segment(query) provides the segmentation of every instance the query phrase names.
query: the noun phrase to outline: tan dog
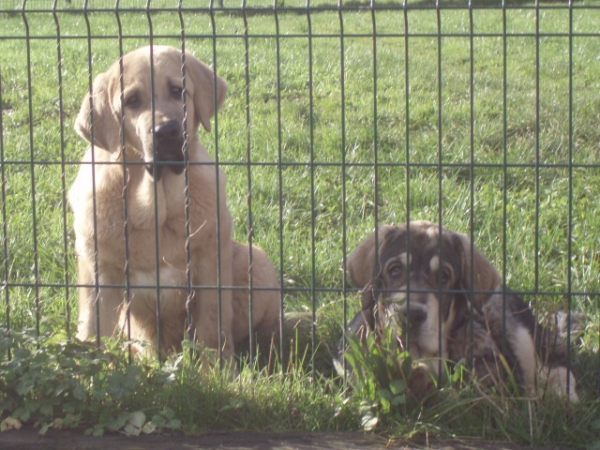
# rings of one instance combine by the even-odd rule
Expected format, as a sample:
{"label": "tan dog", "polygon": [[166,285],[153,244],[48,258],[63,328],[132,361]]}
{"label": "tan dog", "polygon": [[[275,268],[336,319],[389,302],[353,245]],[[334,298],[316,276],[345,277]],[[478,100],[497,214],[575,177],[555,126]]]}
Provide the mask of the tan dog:
{"label": "tan dog", "polygon": [[[125,55],[121,64],[117,62],[95,79],[91,96],[85,98],[75,124],[76,131],[93,145],[86,152],[76,180],[69,192],[69,201],[73,211],[79,271],[80,296],[78,338],[82,340],[111,335],[123,325],[119,318],[130,316],[131,338],[150,341],[155,349],[159,341],[157,321],[160,325],[160,345],[163,350],[179,349],[184,335],[187,301],[192,314],[192,329],[198,341],[209,348],[222,348],[226,358],[232,354],[235,344],[249,336],[248,277],[248,246],[231,241],[232,219],[226,203],[226,176],[202,146],[196,134],[200,124],[210,132],[211,118],[226,96],[227,84],[206,65],[185,52],[185,81],[182,72],[182,51],[171,47],[156,46],[141,48]],[[254,328],[262,334],[276,333],[279,314],[278,280],[269,259],[262,250],[253,247],[254,309]],[[237,285],[243,289],[221,289]]]}
{"label": "tan dog", "polygon": [[[561,393],[567,393],[572,401],[576,401],[575,378],[569,373],[570,383],[567,387],[567,369],[564,344],[537,324],[529,307],[515,294],[501,287],[501,278],[496,270],[471,243],[467,236],[450,231],[430,222],[416,221],[403,226],[384,226],[378,229],[377,238],[373,235],[363,241],[351,255],[348,262],[348,272],[354,284],[363,290],[362,310],[350,324],[349,331],[362,337],[372,330],[398,327],[397,340],[417,360],[429,360],[429,369],[437,375],[439,364],[435,361],[467,362],[478,379],[486,383],[498,385],[506,380],[505,363],[507,363],[518,384],[530,393],[535,393],[544,381]],[[338,365],[342,350],[338,349]]]}

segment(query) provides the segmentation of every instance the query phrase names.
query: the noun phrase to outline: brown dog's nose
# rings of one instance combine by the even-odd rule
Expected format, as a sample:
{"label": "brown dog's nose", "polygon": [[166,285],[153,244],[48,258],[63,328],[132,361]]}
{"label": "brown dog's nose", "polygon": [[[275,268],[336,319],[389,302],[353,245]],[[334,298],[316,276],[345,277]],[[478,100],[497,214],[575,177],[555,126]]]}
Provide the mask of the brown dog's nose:
{"label": "brown dog's nose", "polygon": [[175,121],[170,121],[156,126],[154,131],[155,137],[158,142],[164,142],[173,141],[181,138],[181,127],[179,123]]}
{"label": "brown dog's nose", "polygon": [[412,303],[409,305],[404,304],[399,310],[399,314],[401,315],[401,319],[408,328],[414,328],[422,324],[426,320],[427,316],[427,312],[425,308],[421,305],[414,303]]}

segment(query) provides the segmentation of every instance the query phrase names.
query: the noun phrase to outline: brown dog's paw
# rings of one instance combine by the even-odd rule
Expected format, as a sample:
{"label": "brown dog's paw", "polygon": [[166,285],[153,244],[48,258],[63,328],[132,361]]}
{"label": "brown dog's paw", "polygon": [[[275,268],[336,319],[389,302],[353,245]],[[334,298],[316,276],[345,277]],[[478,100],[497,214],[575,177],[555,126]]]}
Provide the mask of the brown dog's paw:
{"label": "brown dog's paw", "polygon": [[430,372],[426,367],[420,365],[414,368],[408,384],[409,392],[411,396],[416,402],[420,403],[429,398],[437,391],[436,384],[432,374]]}
{"label": "brown dog's paw", "polygon": [[[583,334],[586,328],[587,318],[584,313],[570,313],[570,338],[572,342],[576,342]],[[569,313],[564,311],[559,311],[556,315],[556,324],[559,335],[563,340],[567,341],[569,337]]]}

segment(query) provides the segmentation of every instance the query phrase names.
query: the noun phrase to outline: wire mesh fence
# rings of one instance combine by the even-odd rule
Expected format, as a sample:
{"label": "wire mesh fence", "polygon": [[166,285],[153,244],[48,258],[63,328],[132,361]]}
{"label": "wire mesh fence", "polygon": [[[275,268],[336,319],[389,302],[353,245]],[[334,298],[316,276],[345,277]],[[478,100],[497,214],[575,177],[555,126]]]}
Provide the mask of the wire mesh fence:
{"label": "wire mesh fence", "polygon": [[[330,363],[334,345],[360,306],[359,294],[344,270],[353,249],[379,225],[424,219],[465,234],[500,273],[501,281],[528,300],[540,321],[552,321],[559,311],[586,314],[587,326],[583,348],[598,351],[598,246],[600,242],[598,132],[600,62],[599,3],[492,2],[368,2],[292,1],[258,2],[93,1],[28,1],[3,1],[0,5],[0,159],[2,163],[2,308],[0,322],[6,329],[51,329],[75,336],[78,324],[77,288],[88,288],[95,313],[89,337],[103,335],[99,299],[110,289],[119,290],[119,302],[153,290],[160,304],[173,290],[183,296],[188,323],[202,306],[193,299],[215,291],[220,305],[233,280],[223,278],[222,264],[230,265],[231,249],[222,249],[227,230],[208,258],[217,261],[218,270],[202,284],[195,278],[194,239],[204,228],[193,217],[198,198],[190,184],[191,168],[209,168],[215,204],[228,206],[216,210],[216,231],[232,224],[231,237],[250,246],[233,249],[233,260],[253,263],[262,248],[275,267],[277,287],[254,286],[256,276],[244,266],[238,271],[249,275],[250,303],[263,291],[277,294],[278,312],[305,312],[312,324],[309,333],[313,369]],[[126,204],[112,217],[97,191],[103,188],[104,176],[89,170],[73,196],[91,186],[92,223],[85,223],[92,240],[77,243],[66,194],[80,169],[96,160],[81,161],[86,144],[72,129],[83,101],[93,111],[104,86],[94,95],[94,80],[129,51],[148,45],[169,45],[192,53],[214,70],[213,86],[221,76],[229,88],[221,101],[218,87],[202,100],[215,115],[198,137],[213,160],[197,160],[188,152],[197,132],[184,124],[183,225],[162,225],[159,199],[162,193],[155,167],[144,172],[148,159],[126,162],[141,165],[140,180],[152,175],[152,223],[143,235],[130,236],[128,227],[135,227],[136,195],[134,175],[122,176],[116,196]],[[124,110],[129,107],[123,65],[115,80],[120,127],[110,132],[122,154],[129,154]],[[160,81],[153,68],[138,96],[151,92],[151,147],[157,159]],[[176,265],[166,255],[172,249],[162,226],[184,228]],[[103,218],[117,217],[118,239],[110,245],[97,238]],[[183,117],[196,108],[187,79],[188,63],[183,62]],[[119,277],[104,281],[105,265],[121,248]],[[187,327],[193,336],[217,322],[221,331],[224,311],[220,306],[212,323]],[[81,282],[82,251],[91,253],[91,278]],[[130,252],[143,253],[150,279],[136,279],[140,258]],[[92,112],[90,140],[104,131]],[[171,270],[178,272],[177,282],[158,282]],[[172,325],[160,314],[155,314],[158,330]],[[97,164],[124,165],[123,160],[105,158]],[[250,307],[247,322],[252,327],[254,309]],[[228,340],[219,333],[219,349]],[[227,177],[227,190],[217,188]]]}

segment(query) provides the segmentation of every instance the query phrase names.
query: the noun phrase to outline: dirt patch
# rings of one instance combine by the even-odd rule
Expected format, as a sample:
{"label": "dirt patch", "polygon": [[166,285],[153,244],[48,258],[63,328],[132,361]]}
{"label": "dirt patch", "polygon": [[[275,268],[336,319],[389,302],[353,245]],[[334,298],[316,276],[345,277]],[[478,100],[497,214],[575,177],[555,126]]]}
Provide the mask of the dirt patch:
{"label": "dirt patch", "polygon": [[[85,436],[77,432],[51,431],[45,436],[40,436],[37,430],[29,428],[16,431],[11,431],[0,434],[0,449],[6,450],[160,450],[181,449],[185,450],[204,449],[255,450],[313,450],[317,449],[330,450],[349,450],[404,449],[408,450],[427,448],[426,442],[408,444],[404,442],[394,441],[375,435],[351,432],[288,432],[282,433],[260,432],[213,432],[195,436],[175,436],[147,435],[136,437],[129,437],[118,435],[109,435],[101,437]],[[474,441],[453,440],[433,443],[428,447],[438,450],[474,450],[478,449],[489,450],[535,450],[535,447],[523,447],[511,444]],[[547,448],[543,450],[559,450]]]}

